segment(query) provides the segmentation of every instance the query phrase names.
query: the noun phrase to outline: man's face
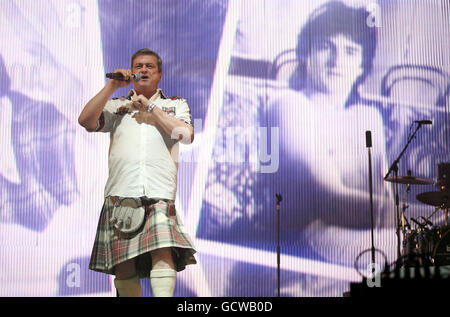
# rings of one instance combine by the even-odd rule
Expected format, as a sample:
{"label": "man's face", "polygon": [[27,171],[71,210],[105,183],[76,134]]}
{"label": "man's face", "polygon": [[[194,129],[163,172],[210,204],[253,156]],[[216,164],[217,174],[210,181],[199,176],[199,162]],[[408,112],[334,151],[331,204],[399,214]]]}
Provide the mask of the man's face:
{"label": "man's face", "polygon": [[157,61],[156,57],[152,55],[139,55],[134,59],[133,63],[132,72],[134,73],[138,73],[141,75],[141,79],[137,82],[134,83],[135,89],[138,90],[146,90],[149,88],[156,90],[160,81],[161,81],[162,72],[159,72]]}
{"label": "man's face", "polygon": [[322,39],[312,45],[312,50],[307,65],[307,79],[310,85],[314,90],[326,93],[349,93],[355,81],[363,72],[362,64],[363,56],[363,51],[362,46],[354,42],[342,34],[338,34],[327,38]]}

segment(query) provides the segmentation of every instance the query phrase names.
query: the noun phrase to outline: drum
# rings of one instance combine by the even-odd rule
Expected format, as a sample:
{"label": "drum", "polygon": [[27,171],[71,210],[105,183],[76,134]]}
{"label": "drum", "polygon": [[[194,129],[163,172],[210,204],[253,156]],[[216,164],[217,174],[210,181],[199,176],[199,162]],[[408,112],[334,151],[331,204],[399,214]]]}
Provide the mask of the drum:
{"label": "drum", "polygon": [[406,256],[413,256],[416,254],[417,242],[417,231],[415,230],[410,230],[412,231],[408,231],[406,234],[405,240],[403,241],[404,253],[403,255]]}
{"label": "drum", "polygon": [[437,265],[450,265],[450,228],[448,227],[443,227],[445,228],[445,232],[441,228],[441,238],[437,243],[434,249],[433,254],[433,262]]}
{"label": "drum", "polygon": [[406,258],[409,265],[415,264],[417,262],[423,265],[431,263],[433,258],[433,253],[435,249],[437,243],[440,239],[441,233],[441,227],[435,227],[431,228],[422,228],[415,230],[408,231],[404,243],[404,255]]}
{"label": "drum", "polygon": [[417,253],[424,256],[431,257],[435,248],[436,243],[439,241],[441,233],[441,228],[439,227],[433,227],[430,229],[426,228],[421,230],[418,230],[417,237]]}

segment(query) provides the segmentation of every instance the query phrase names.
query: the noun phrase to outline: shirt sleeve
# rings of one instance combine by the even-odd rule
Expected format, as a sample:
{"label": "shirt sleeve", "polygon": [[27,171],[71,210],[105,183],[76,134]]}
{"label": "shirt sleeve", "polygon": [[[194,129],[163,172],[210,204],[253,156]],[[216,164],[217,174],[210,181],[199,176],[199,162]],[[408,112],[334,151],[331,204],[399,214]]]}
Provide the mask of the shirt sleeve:
{"label": "shirt sleeve", "polygon": [[184,99],[179,99],[177,105],[175,117],[180,120],[192,126],[193,126],[191,114],[190,109],[186,100]]}
{"label": "shirt sleeve", "polygon": [[98,121],[96,132],[111,132],[114,126],[114,124],[118,116],[115,114],[117,106],[114,100],[108,100],[104,108]]}

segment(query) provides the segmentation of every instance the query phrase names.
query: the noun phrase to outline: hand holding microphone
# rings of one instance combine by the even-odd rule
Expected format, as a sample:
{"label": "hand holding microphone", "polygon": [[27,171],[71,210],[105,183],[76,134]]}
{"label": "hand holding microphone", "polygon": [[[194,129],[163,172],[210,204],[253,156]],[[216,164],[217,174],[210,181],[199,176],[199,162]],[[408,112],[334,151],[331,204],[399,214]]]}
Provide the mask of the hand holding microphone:
{"label": "hand holding microphone", "polygon": [[141,77],[142,76],[138,73],[136,74],[132,74],[131,70],[125,69],[117,69],[112,73],[108,73],[107,72],[106,77],[116,81],[116,83],[119,87],[123,87],[128,86],[131,82],[132,77],[135,82],[140,81]]}

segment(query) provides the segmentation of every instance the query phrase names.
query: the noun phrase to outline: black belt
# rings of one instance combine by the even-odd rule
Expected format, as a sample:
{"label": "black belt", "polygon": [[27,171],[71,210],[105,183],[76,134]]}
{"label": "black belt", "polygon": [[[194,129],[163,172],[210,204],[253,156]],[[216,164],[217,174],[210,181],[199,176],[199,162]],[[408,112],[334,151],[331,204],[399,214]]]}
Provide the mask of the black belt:
{"label": "black belt", "polygon": [[142,205],[143,206],[147,206],[155,204],[159,202],[159,201],[163,201],[168,203],[171,201],[167,199],[157,199],[145,197],[140,197],[140,198]]}
{"label": "black belt", "polygon": [[140,198],[142,205],[143,206],[147,206],[155,204],[160,200],[158,200],[152,198],[142,197]]}
{"label": "black belt", "polygon": [[[139,206],[148,206],[153,205],[159,202],[159,201],[163,201],[167,203],[171,203],[171,200],[165,199],[158,199],[150,198],[143,196],[144,197],[136,198],[125,198],[127,197],[120,198],[121,201],[126,201],[130,200],[134,201],[135,208]],[[116,205],[117,201],[119,198],[118,196],[110,196],[114,205]],[[132,206],[134,204],[133,203],[130,205],[129,201],[126,205]]]}

